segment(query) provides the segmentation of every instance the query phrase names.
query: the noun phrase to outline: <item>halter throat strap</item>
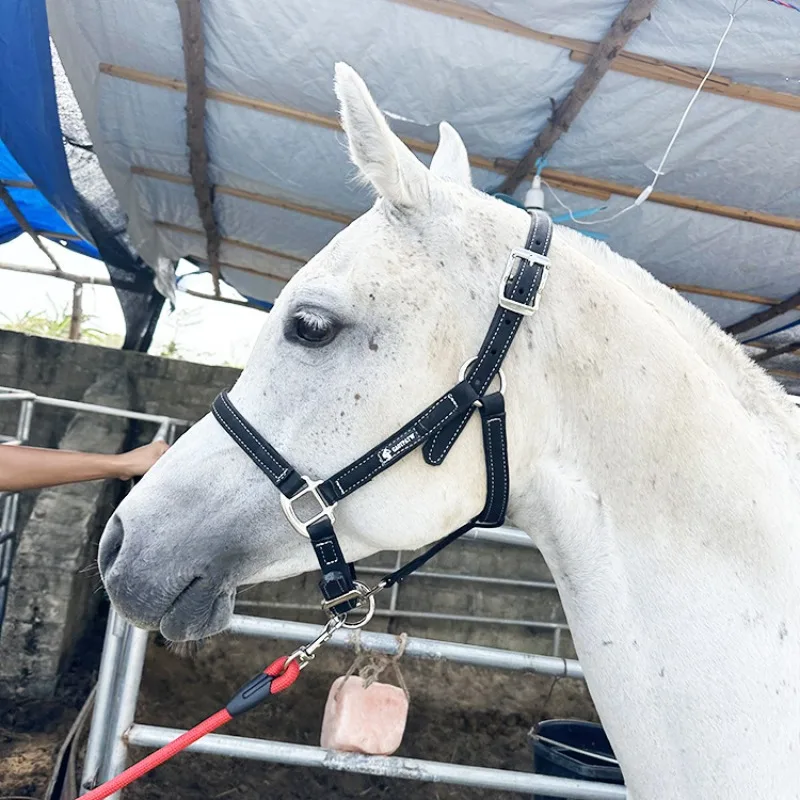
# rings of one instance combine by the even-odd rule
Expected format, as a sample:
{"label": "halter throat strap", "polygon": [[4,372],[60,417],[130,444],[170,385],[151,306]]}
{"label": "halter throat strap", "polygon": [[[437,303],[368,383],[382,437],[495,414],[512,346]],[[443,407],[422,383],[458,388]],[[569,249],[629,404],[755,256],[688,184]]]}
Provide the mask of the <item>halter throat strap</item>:
{"label": "halter throat strap", "polygon": [[[503,523],[508,505],[509,483],[502,364],[523,319],[536,311],[549,268],[548,254],[552,233],[552,222],[544,212],[533,210],[525,247],[511,250],[498,291],[498,306],[477,356],[465,364],[457,384],[419,414],[358,459],[324,481],[316,481],[300,474],[241,414],[225,391],[215,399],[211,410],[221,426],[280,491],[283,512],[294,529],[310,539],[322,573],[319,586],[325,601],[322,605],[334,615],[344,615],[357,606],[363,594],[355,586],[355,571],[344,557],[333,527],[335,507],[341,500],[421,446],[426,463],[435,466],[441,464],[477,408],[481,418],[487,485],[485,506],[479,515],[448,535],[404,567],[384,577],[378,586],[385,587],[402,580],[472,527],[497,527]],[[301,520],[296,506],[305,496],[319,508]],[[501,391],[486,394],[493,380],[500,374]]]}

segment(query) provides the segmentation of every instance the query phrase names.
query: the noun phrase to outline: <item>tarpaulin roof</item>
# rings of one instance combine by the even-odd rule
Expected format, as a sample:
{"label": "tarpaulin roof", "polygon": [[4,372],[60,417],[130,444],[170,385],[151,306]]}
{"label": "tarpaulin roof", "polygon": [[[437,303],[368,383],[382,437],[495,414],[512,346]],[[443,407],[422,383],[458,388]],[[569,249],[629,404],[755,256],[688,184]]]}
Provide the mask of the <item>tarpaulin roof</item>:
{"label": "tarpaulin roof", "polygon": [[[88,142],[79,141],[83,125],[68,83],[59,69],[58,60],[51,51],[45,0],[8,0],[0,4],[0,179],[31,228],[59,242],[59,234],[79,238],[61,241],[70,248],[105,261],[120,301],[126,323],[126,347],[147,348],[163,298],[153,287],[154,273],[135,253],[127,240],[125,218]],[[4,204],[0,203],[0,243],[20,234],[21,227]],[[56,71],[60,90],[56,93]]]}
{"label": "tarpaulin roof", "polygon": [[[244,294],[270,302],[287,279],[372,200],[355,182],[336,122],[337,106],[332,87],[333,63],[346,60],[362,74],[398,133],[428,145],[436,142],[438,121],[446,118],[460,131],[473,158],[475,184],[488,190],[503,178],[496,159],[518,160],[547,122],[553,107],[571,91],[591,51],[626,4],[624,0],[359,0],[344,3],[328,0],[208,0],[202,3],[208,93],[205,127],[216,218],[223,237],[221,257],[223,277]],[[700,95],[671,154],[655,195],[636,210],[590,229],[608,236],[609,244],[668,283],[694,286],[689,297],[722,324],[729,324],[800,289],[800,163],[796,131],[800,117],[800,12],[768,0],[741,0],[707,90]],[[206,240],[191,182],[186,137],[186,80],[178,4],[159,0],[125,3],[94,0],[49,1],[50,29],[81,108],[99,161],[127,216],[130,239],[144,259],[206,258]],[[711,58],[737,0],[661,0],[635,33],[572,125],[550,151],[545,174],[563,203],[575,210],[606,205],[593,219],[600,220],[625,207],[650,180],[666,145]],[[759,335],[800,318],[796,310],[750,332]],[[547,210],[561,212],[558,202],[548,193]],[[749,211],[761,213],[758,223],[747,220]]]}

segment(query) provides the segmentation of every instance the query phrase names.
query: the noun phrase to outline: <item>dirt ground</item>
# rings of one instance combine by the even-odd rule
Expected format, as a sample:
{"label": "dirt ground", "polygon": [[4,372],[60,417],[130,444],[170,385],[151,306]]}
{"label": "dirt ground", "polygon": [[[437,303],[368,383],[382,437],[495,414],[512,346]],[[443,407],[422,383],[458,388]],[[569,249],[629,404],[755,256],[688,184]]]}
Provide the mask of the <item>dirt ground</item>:
{"label": "dirt ground", "polygon": [[[400,755],[465,764],[531,771],[531,757],[526,733],[541,718],[570,717],[597,720],[583,682],[565,680],[556,682],[540,676],[405,659],[400,664],[411,695],[410,713]],[[378,778],[184,753],[125,791],[125,800],[261,800],[268,797],[283,800],[306,800],[312,798],[406,800],[409,796],[423,800],[508,800],[519,795]],[[183,655],[157,642],[149,648],[136,721],[174,727],[189,727],[220,708],[242,683],[291,646],[272,641],[239,639],[222,636],[210,641],[192,656]],[[102,644],[103,622],[99,619],[67,672],[52,703],[0,703],[0,797],[42,798],[62,739],[66,735],[95,678]],[[330,684],[352,663],[353,653],[330,650],[322,653],[292,689],[227,726],[225,733],[318,745],[322,714]],[[146,752],[133,751],[138,758]]]}

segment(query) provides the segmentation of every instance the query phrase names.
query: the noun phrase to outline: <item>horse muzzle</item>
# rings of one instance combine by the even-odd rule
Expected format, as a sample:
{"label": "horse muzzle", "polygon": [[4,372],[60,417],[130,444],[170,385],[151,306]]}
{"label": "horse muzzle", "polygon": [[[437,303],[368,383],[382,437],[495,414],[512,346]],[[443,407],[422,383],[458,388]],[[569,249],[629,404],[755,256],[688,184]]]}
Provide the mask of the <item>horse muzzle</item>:
{"label": "horse muzzle", "polygon": [[138,627],[150,630],[159,630],[166,639],[174,641],[198,640],[219,633],[227,627],[233,613],[235,591],[222,580],[207,570],[196,568],[186,560],[158,554],[147,548],[142,549],[126,546],[124,526],[116,513],[108,522],[100,543],[98,561],[101,577],[113,607],[126,619]]}

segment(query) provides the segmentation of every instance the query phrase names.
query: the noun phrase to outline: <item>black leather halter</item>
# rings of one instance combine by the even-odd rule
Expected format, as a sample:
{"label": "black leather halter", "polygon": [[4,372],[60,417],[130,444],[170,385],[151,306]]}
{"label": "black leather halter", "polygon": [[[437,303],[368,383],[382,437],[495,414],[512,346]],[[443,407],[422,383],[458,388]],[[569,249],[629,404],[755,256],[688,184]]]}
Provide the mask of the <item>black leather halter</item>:
{"label": "black leather halter", "polygon": [[[324,598],[323,607],[333,615],[345,615],[376,592],[402,580],[457,538],[474,527],[498,527],[504,522],[509,494],[509,476],[505,425],[504,382],[501,366],[523,318],[535,312],[549,269],[548,253],[553,224],[545,212],[534,210],[525,247],[512,249],[499,287],[497,308],[478,355],[463,366],[457,384],[399,430],[327,480],[317,481],[300,475],[239,412],[224,391],[213,402],[212,411],[218,422],[281,492],[281,507],[293,528],[310,539],[323,574],[319,586]],[[451,533],[404,567],[384,577],[373,590],[356,581],[354,569],[344,558],[334,530],[334,511],[337,503],[420,446],[427,464],[440,465],[477,408],[481,417],[487,481],[485,506],[479,515]],[[319,510],[302,520],[295,506],[304,496],[314,500]],[[487,395],[491,382],[500,374],[500,390]]]}

